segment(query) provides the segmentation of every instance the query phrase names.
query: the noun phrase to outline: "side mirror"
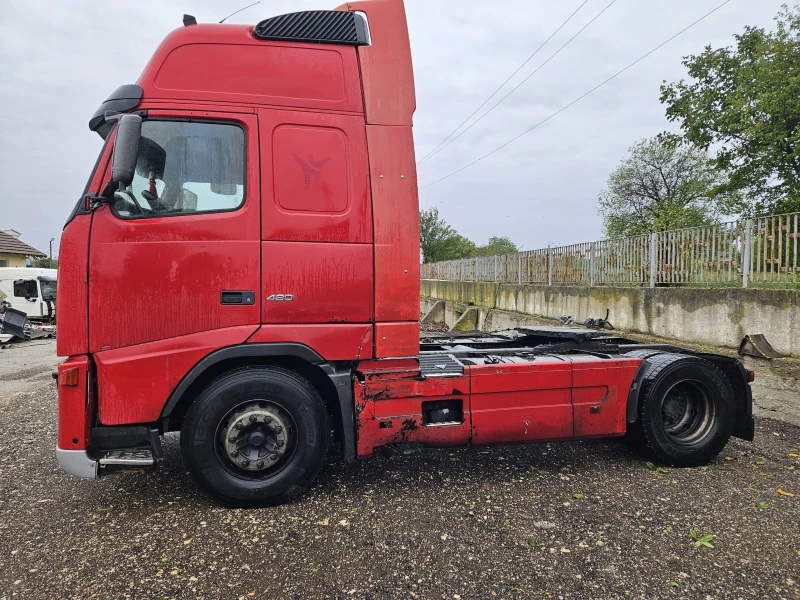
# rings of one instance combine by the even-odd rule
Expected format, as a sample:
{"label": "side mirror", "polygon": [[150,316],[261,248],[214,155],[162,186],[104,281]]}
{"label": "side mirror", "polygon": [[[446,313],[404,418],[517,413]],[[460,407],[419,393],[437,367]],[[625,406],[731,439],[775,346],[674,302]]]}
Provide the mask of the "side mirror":
{"label": "side mirror", "polygon": [[115,184],[129,185],[133,179],[138,155],[142,124],[142,119],[139,115],[131,114],[125,114],[120,117],[115,140],[112,159],[111,182]]}

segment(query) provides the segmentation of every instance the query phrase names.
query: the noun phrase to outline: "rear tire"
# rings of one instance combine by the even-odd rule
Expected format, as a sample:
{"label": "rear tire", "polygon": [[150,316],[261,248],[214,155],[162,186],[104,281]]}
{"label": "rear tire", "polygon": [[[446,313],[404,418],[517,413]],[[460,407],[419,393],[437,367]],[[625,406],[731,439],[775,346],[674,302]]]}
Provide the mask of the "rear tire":
{"label": "rear tire", "polygon": [[255,367],[229,372],[214,380],[199,396],[187,412],[181,432],[181,448],[184,461],[192,478],[201,490],[223,505],[248,508],[282,504],[297,496],[311,484],[321,469],[327,449],[330,427],[326,408],[316,389],[293,371],[276,367]]}
{"label": "rear tire", "polygon": [[732,434],[735,421],[734,392],[725,375],[713,364],[701,358],[685,355],[663,354],[647,358],[650,368],[643,381],[639,398],[637,421],[629,426],[629,436],[635,444],[662,462],[675,467],[696,467],[712,461],[724,448]]}

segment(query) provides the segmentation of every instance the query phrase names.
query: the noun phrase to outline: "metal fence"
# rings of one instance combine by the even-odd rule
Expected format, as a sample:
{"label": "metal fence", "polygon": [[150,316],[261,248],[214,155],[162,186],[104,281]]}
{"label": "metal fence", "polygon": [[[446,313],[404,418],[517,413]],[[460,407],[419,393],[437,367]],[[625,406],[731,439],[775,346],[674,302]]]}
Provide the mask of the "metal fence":
{"label": "metal fence", "polygon": [[631,237],[598,241],[508,254],[423,264],[420,276],[425,279],[547,284],[651,286],[665,285],[800,287],[800,269],[798,251],[800,213],[790,213]]}

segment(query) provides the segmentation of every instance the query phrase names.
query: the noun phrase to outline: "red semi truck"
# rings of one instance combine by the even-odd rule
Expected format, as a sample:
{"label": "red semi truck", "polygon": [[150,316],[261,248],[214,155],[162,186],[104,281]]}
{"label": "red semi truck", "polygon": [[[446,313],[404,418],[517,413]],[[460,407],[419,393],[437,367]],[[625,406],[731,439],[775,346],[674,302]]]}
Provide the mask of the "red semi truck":
{"label": "red semi truck", "polygon": [[418,196],[412,130],[415,97],[410,49],[403,0],[362,0],[328,11],[299,12],[266,19],[255,26],[198,23],[190,16],[162,42],[136,84],[121,86],[99,107],[89,124],[106,142],[62,235],[57,299],[59,319],[58,354],[67,359],[58,366],[58,459],[65,472],[92,479],[117,471],[155,468],[161,459],[161,435],[179,430],[184,461],[198,487],[226,506],[260,506],[285,502],[300,493],[318,475],[331,438],[340,441],[345,462],[370,457],[375,449],[405,442],[438,446],[481,445],[628,436],[661,461],[676,466],[697,466],[717,456],[731,435],[753,440],[751,375],[737,360],[604,336],[588,329],[528,328],[511,335],[420,340]]}

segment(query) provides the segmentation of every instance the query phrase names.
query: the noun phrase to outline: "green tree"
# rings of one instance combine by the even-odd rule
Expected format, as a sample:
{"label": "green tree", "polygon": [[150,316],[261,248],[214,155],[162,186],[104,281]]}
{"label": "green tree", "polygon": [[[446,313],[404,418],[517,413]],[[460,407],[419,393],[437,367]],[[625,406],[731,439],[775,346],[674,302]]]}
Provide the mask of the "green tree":
{"label": "green tree", "polygon": [[800,8],[789,9],[785,4],[776,18],[777,28],[774,32],[747,26],[743,33],[735,36],[735,47],[713,49],[709,46],[700,54],[687,57],[684,62],[691,80],[661,85],[661,101],[665,104],[668,119],[679,124],[685,140],[704,149],[712,149],[716,152],[715,165],[729,173],[726,189],[743,191],[749,199],[745,212],[751,215],[800,210],[800,69]]}
{"label": "green tree", "polygon": [[36,268],[49,268],[58,269],[58,259],[42,258],[34,258],[32,262],[32,266]]}
{"label": "green tree", "polygon": [[473,242],[457,232],[440,217],[437,208],[420,211],[420,242],[424,262],[428,263],[470,257],[475,256],[476,246]]}
{"label": "green tree", "polygon": [[680,144],[674,137],[661,136],[640,141],[629,149],[629,154],[610,175],[605,189],[599,195],[599,213],[603,219],[605,232],[608,237],[630,236],[705,224],[712,221],[721,213],[728,212],[735,203],[730,195],[716,191],[726,181],[712,163],[706,152],[690,146]]}
{"label": "green tree", "polygon": [[479,246],[476,250],[475,256],[487,256],[509,254],[519,252],[518,246],[510,240],[510,238],[503,236],[494,236],[490,237],[487,245]]}

